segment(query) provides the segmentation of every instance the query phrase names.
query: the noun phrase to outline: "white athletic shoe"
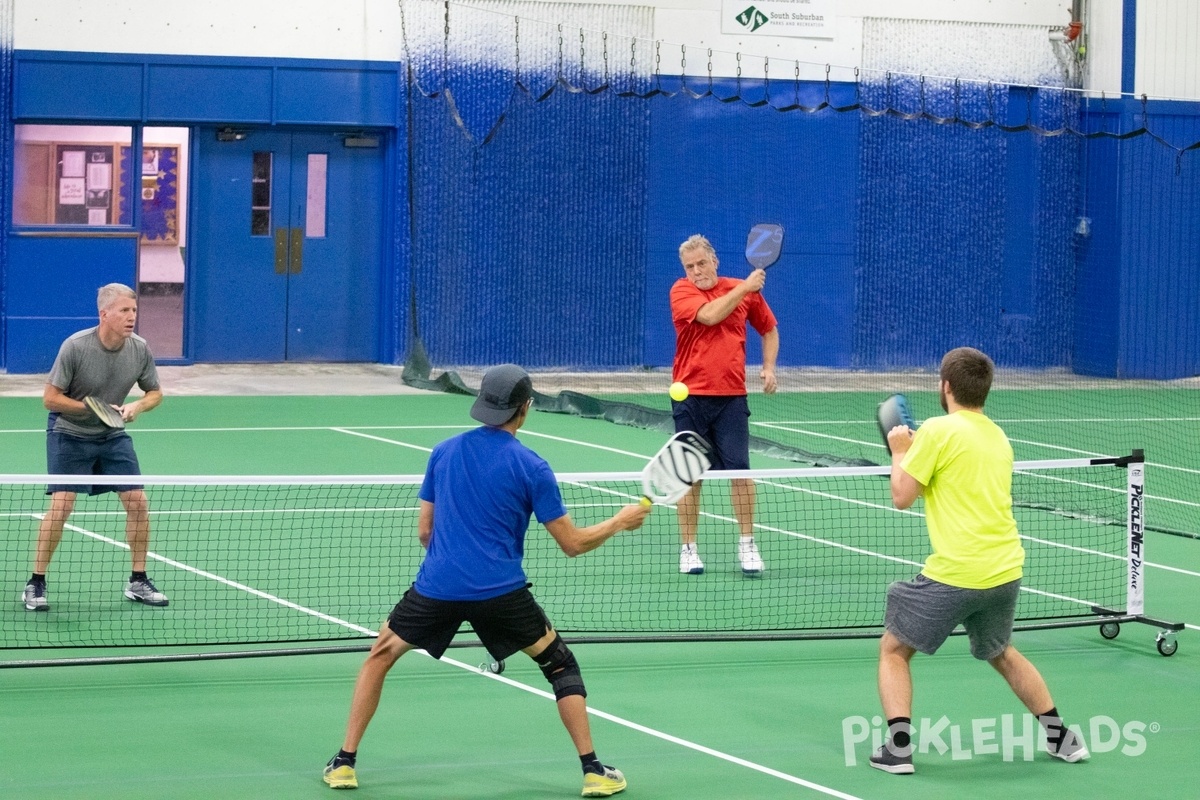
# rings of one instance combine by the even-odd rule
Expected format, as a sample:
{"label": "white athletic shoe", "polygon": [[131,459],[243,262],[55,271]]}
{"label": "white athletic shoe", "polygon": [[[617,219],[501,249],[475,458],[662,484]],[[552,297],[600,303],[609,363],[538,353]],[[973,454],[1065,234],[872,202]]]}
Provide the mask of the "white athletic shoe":
{"label": "white athletic shoe", "polygon": [[745,575],[756,576],[761,575],[764,565],[753,538],[747,537],[742,537],[739,542],[738,555],[742,570]]}
{"label": "white athletic shoe", "polygon": [[679,569],[681,574],[688,574],[696,575],[704,573],[704,565],[698,554],[695,544],[682,546],[680,554],[680,564]]}
{"label": "white athletic shoe", "polygon": [[124,596],[131,600],[151,606],[166,607],[169,603],[167,596],[158,589],[148,577],[144,579],[132,580],[125,586]]}

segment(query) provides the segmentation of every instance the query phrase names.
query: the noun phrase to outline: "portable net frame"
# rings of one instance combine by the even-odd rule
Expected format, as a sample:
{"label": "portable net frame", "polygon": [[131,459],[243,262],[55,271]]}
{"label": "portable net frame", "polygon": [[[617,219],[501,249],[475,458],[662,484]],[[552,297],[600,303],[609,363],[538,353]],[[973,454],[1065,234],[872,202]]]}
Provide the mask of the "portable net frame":
{"label": "portable net frame", "polygon": [[[152,532],[148,572],[171,601],[165,609],[141,606],[121,596],[130,561],[124,542],[125,515],[115,495],[79,496],[48,576],[49,612],[32,612],[15,603],[0,611],[3,649],[26,653],[5,666],[47,663],[47,654],[56,648],[122,649],[121,653],[66,658],[67,662],[162,660],[366,649],[348,641],[369,639],[415,576],[423,554],[415,533],[421,475],[279,477],[96,477],[93,483],[143,483],[150,501]],[[658,507],[641,530],[617,535],[597,550],[570,560],[536,523],[525,540],[525,566],[535,595],[565,639],[575,642],[744,640],[867,637],[880,635],[887,585],[917,574],[930,548],[922,513],[892,508],[886,469],[870,467],[708,473],[699,538],[708,571],[698,576],[678,574],[678,528],[673,510]],[[1151,621],[1165,629],[1160,638],[1172,650],[1174,625],[1144,616],[1143,464],[1137,454],[1126,458],[1017,463],[1014,473],[1015,513],[1027,557],[1017,616],[1020,629]],[[4,583],[19,587],[39,520],[46,511],[45,481],[71,484],[78,476],[0,476],[0,539],[5,543]],[[573,519],[581,526],[598,522],[641,494],[638,473],[560,474],[560,487]],[[737,528],[729,508],[729,480],[751,477],[758,493],[754,532],[767,568],[759,579],[742,575],[736,556]],[[455,644],[478,644],[466,629]]]}

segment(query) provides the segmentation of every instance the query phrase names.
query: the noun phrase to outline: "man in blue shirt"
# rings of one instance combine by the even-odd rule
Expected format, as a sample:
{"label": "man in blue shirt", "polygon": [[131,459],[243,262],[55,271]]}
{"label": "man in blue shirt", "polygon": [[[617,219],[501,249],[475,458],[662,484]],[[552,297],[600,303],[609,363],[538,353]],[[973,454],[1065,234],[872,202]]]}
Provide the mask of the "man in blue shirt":
{"label": "man in blue shirt", "polygon": [[527,373],[517,365],[507,364],[488,369],[470,415],[484,425],[438,444],[432,452],[419,495],[418,537],[427,551],[415,581],[389,616],[358,675],[342,750],[325,766],[324,781],[333,788],[356,789],[355,759],[358,745],[377,707],[387,672],[403,654],[417,647],[440,659],[462,623],[468,621],[493,659],[501,660],[520,650],[535,660],[552,686],[561,718],[580,756],[584,775],[582,797],[607,797],[627,788],[622,772],[601,763],[594,752],[586,708],[586,693],[577,661],[533,597],[522,566],[524,540],[531,514],[547,529],[568,557],[590,552],[618,532],[639,529],[651,508],[631,503],[605,522],[579,529],[570,518],[550,466],[514,436],[526,420],[532,401],[532,383]]}

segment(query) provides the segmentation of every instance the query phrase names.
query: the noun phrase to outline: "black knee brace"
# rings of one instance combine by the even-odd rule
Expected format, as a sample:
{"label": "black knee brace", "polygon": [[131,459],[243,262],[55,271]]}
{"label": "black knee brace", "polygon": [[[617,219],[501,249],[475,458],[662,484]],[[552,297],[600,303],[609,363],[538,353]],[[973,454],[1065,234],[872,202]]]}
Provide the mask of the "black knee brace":
{"label": "black knee brace", "polygon": [[587,696],[578,663],[570,650],[556,633],[555,639],[538,655],[534,659],[551,685],[557,701],[573,695]]}

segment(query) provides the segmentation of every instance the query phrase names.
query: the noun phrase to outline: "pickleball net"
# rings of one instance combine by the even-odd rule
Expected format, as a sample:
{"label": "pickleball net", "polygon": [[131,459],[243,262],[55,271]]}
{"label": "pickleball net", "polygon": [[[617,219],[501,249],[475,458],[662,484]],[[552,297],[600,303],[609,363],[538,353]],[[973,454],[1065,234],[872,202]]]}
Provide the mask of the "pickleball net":
{"label": "pickleball net", "polygon": [[[416,573],[423,554],[416,533],[420,476],[208,477],[139,477],[150,500],[152,529],[148,573],[171,600],[167,608],[142,607],[121,596],[129,570],[124,513],[115,495],[79,496],[48,574],[49,612],[30,612],[19,602],[39,522],[46,509],[45,485],[79,478],[0,475],[0,538],[6,551],[2,571],[13,600],[0,610],[3,649],[50,652],[57,648],[220,648],[225,652],[284,645],[303,651],[330,649],[371,638]],[[526,539],[526,570],[535,594],[560,632],[571,641],[837,638],[880,634],[888,583],[916,575],[930,548],[920,502],[907,512],[892,508],[886,467],[711,472],[705,479],[698,542],[707,569],[701,576],[678,573],[679,532],[673,508],[657,507],[641,530],[616,536],[597,550],[571,560],[535,522]],[[1014,509],[1027,557],[1017,622],[1026,628],[1144,620],[1144,466],[1137,452],[1133,457],[1020,462],[1014,467]],[[640,496],[638,473],[559,474],[560,487],[573,519],[581,526],[602,520]],[[738,528],[730,506],[730,480],[753,480],[756,490],[755,537],[766,566],[761,578],[742,575],[737,557]],[[458,643],[477,641],[465,630]],[[91,480],[129,483],[128,477]]]}

